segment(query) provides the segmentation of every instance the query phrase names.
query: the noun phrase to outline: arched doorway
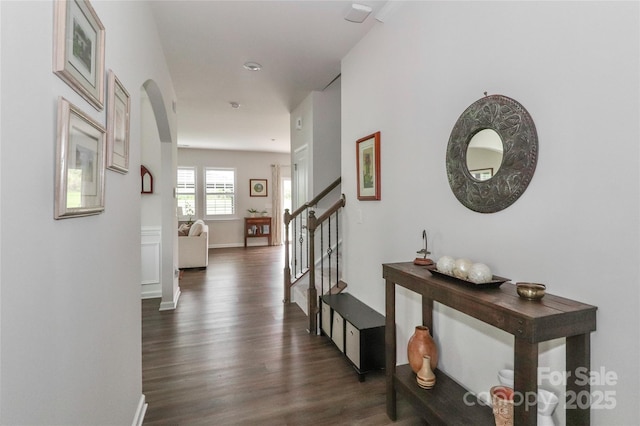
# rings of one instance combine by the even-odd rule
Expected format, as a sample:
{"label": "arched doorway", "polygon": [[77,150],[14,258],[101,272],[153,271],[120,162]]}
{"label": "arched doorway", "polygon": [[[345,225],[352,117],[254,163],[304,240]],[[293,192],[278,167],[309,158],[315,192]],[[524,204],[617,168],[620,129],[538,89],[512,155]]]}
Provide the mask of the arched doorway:
{"label": "arched doorway", "polygon": [[141,86],[141,164],[146,166],[152,173],[154,180],[154,190],[152,194],[142,194],[141,207],[141,226],[158,229],[160,250],[158,262],[159,274],[159,291],[162,298],[159,310],[168,310],[176,308],[180,294],[177,264],[177,230],[176,203],[174,192],[176,184],[177,150],[177,144],[171,131],[168,115],[163,96],[157,84],[152,80],[148,80]]}

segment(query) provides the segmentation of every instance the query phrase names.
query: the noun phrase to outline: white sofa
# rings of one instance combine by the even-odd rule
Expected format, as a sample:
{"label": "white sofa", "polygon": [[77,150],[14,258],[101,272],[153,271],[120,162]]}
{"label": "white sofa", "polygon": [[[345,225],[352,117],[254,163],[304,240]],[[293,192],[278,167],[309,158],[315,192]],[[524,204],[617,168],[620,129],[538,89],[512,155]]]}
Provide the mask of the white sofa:
{"label": "white sofa", "polygon": [[207,225],[201,220],[197,220],[189,227],[189,236],[178,236],[179,268],[206,268],[208,264],[209,230]]}

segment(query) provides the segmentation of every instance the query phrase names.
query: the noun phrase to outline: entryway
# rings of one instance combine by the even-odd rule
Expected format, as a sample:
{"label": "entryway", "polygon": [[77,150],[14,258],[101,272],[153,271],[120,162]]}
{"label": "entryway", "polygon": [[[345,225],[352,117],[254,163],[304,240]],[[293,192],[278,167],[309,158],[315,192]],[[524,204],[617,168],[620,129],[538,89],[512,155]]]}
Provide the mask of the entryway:
{"label": "entryway", "polygon": [[281,300],[284,259],[284,246],[267,247],[210,249],[209,267],[205,270],[186,271],[180,283],[182,294],[178,307],[172,311],[158,311],[159,299],[142,300],[143,391],[149,404],[144,424],[262,424],[299,425],[324,424],[424,425],[411,407],[399,402],[399,422],[393,423],[387,418],[385,408],[385,377],[383,371],[371,373],[363,384],[343,356],[326,337],[307,334],[308,319],[296,304],[283,304]]}

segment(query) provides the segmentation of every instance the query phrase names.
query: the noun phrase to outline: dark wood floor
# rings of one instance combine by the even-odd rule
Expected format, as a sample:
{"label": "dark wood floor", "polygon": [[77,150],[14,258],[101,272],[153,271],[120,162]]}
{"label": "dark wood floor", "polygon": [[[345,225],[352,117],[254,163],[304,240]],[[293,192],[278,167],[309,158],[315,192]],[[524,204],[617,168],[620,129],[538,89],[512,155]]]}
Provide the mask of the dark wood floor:
{"label": "dark wood floor", "polygon": [[159,298],[142,301],[142,329],[143,391],[149,404],[144,425],[231,425],[235,424],[250,425],[413,425],[424,424],[412,409],[399,398],[398,421],[394,423],[387,418],[385,410],[385,378],[383,372],[370,373],[363,384],[340,352],[324,337],[309,335],[306,331],[306,317],[296,304],[282,304],[283,251],[281,247],[210,249],[210,262],[207,270],[186,270],[180,284],[182,292],[177,310],[159,312]]}

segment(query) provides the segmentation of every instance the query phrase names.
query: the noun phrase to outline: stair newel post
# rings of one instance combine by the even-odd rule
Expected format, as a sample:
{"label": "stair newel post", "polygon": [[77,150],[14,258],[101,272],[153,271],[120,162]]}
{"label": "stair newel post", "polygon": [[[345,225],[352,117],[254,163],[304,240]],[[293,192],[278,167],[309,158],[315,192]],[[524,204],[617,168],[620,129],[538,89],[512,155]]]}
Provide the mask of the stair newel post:
{"label": "stair newel post", "polygon": [[310,265],[309,266],[309,284],[307,296],[308,305],[309,327],[309,333],[317,334],[317,322],[318,300],[317,290],[315,284],[315,238],[316,220],[315,211],[310,210],[308,214],[308,221],[307,225],[308,237],[308,256]]}
{"label": "stair newel post", "polygon": [[284,296],[283,303],[290,303],[291,299],[291,278],[290,259],[289,246],[290,242],[289,237],[289,226],[291,221],[291,217],[289,209],[285,209],[284,216],[284,221],[285,227],[284,231],[285,237],[285,255],[284,278]]}
{"label": "stair newel post", "polygon": [[328,220],[328,246],[327,250],[328,262],[328,269],[329,287],[331,287],[331,263],[332,259],[331,228],[331,215],[329,215]]}
{"label": "stair newel post", "polygon": [[336,264],[335,268],[336,274],[336,285],[338,284],[339,280],[339,259],[341,251],[339,246],[340,244],[339,230],[339,226],[340,216],[339,217],[340,210],[337,210],[336,213],[335,227],[336,231]]}
{"label": "stair newel post", "polygon": [[[306,237],[307,235],[306,244],[307,255],[306,257],[307,263],[306,267],[310,269],[311,268],[309,253],[309,247],[311,238],[309,232],[309,224],[310,218],[309,216],[311,212],[315,213],[315,212],[307,208],[307,222]],[[314,220],[314,224],[315,226],[315,222]],[[301,245],[301,249],[302,251],[302,247]],[[315,215],[314,218],[315,220]]]}
{"label": "stair newel post", "polygon": [[[324,291],[324,223],[320,223],[320,280],[320,294],[321,296],[325,294]],[[321,323],[321,312],[320,310],[320,325]],[[315,261],[314,264],[315,267]]]}

